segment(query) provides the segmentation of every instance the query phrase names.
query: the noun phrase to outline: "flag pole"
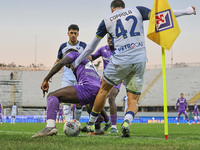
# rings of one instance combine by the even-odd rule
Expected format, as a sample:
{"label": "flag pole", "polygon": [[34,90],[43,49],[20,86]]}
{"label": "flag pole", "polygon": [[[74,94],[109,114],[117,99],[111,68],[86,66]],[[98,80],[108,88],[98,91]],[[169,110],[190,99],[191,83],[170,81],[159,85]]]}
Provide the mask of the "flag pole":
{"label": "flag pole", "polygon": [[164,129],[165,139],[168,139],[168,116],[167,111],[168,113],[167,106],[167,92],[166,77],[166,67],[165,54],[165,50],[162,46],[162,66],[163,82],[163,93],[164,109]]}

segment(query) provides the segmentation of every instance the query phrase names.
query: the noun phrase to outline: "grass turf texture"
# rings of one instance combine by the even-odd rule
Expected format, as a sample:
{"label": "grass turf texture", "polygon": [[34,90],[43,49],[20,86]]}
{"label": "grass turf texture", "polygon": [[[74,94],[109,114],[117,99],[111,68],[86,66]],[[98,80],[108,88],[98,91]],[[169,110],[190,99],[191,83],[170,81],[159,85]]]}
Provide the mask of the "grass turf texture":
{"label": "grass turf texture", "polygon": [[[84,150],[108,149],[106,150],[112,149],[116,150],[117,149],[123,150],[124,149],[128,150],[131,149],[142,149],[146,150],[159,149],[165,150],[174,149],[188,149],[195,150],[200,148],[200,125],[196,124],[192,125],[184,124],[179,124],[179,127],[175,124],[169,124],[169,140],[164,139],[164,124],[133,124],[130,126],[131,132],[131,138],[120,138],[120,133],[111,134],[106,131],[106,135],[98,136],[89,136],[85,133],[80,133],[78,137],[68,137],[64,134],[63,129],[63,124],[58,124],[56,125],[58,129],[59,133],[57,136],[41,138],[30,138],[34,133],[38,132],[45,127],[46,124],[42,123],[22,123],[10,124],[6,123],[4,124],[0,124],[0,150],[19,149],[35,149],[39,150],[50,149],[50,150],[57,149],[79,149]],[[120,131],[121,124],[118,124],[118,130]],[[82,128],[83,126],[86,124],[82,124]]]}

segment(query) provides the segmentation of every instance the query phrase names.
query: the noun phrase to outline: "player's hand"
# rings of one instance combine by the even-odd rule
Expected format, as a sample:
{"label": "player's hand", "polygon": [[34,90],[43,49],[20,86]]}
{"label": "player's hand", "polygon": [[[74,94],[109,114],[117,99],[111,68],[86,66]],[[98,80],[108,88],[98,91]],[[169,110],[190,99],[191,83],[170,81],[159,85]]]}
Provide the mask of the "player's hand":
{"label": "player's hand", "polygon": [[175,109],[177,108],[175,107],[174,107]]}
{"label": "player's hand", "polygon": [[194,11],[194,15],[196,15],[196,11],[194,6],[190,6],[192,7]]}
{"label": "player's hand", "polygon": [[194,114],[194,112],[191,113]]}
{"label": "player's hand", "polygon": [[49,85],[48,81],[43,81],[42,86],[41,84],[41,88],[43,91],[43,97],[45,97],[45,93],[48,93]]}
{"label": "player's hand", "polygon": [[185,109],[188,111],[188,108]]}
{"label": "player's hand", "polygon": [[122,111],[124,111],[124,107],[122,107]]}

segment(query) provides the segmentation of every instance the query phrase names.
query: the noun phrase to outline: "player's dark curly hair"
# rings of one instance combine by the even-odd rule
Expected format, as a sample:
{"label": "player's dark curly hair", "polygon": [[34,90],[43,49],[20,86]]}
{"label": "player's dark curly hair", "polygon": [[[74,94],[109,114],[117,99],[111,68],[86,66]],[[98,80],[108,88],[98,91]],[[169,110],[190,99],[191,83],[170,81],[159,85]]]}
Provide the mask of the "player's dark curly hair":
{"label": "player's dark curly hair", "polygon": [[110,6],[110,7],[114,9],[118,7],[126,8],[125,7],[125,3],[121,0],[113,0]]}
{"label": "player's dark curly hair", "polygon": [[72,30],[76,30],[79,31],[79,29],[78,25],[74,24],[72,24],[68,27],[68,31],[70,31],[72,28]]}

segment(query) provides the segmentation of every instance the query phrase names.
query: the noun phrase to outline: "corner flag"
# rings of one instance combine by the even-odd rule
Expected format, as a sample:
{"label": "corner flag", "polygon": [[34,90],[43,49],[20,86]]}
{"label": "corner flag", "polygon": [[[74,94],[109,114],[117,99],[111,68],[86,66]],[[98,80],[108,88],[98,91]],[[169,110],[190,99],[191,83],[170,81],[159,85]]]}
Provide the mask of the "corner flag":
{"label": "corner flag", "polygon": [[181,32],[178,24],[174,14],[167,0],[155,0],[153,6],[151,13],[147,36],[148,38],[164,48],[165,49],[169,50],[180,33]]}

